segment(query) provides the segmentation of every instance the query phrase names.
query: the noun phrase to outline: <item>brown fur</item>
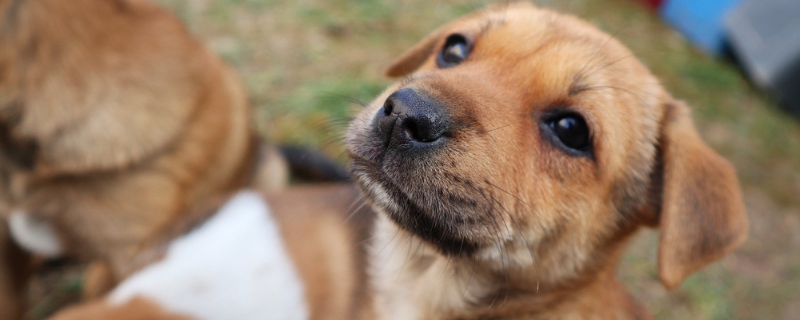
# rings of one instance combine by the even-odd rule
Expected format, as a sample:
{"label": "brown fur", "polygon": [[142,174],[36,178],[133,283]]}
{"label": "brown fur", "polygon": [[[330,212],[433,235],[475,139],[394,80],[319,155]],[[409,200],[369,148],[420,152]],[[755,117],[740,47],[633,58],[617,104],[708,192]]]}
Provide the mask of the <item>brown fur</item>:
{"label": "brown fur", "polygon": [[[266,159],[258,163],[259,143],[249,129],[250,113],[244,93],[233,73],[186,31],[180,21],[167,12],[145,0],[34,0],[28,1],[0,0],[0,216],[21,209],[51,224],[65,247],[65,254],[87,259],[96,259],[108,264],[108,273],[118,280],[136,269],[135,258],[145,241],[183,219],[182,215],[205,199],[246,185],[269,186],[281,185],[286,175],[274,150],[265,149]],[[108,286],[110,280],[97,278],[98,287]],[[264,172],[278,172],[271,174],[255,174],[257,165]]]}
{"label": "brown fur", "polygon": [[[660,227],[659,276],[666,287],[673,288],[694,271],[726,255],[745,241],[748,226],[734,169],[702,141],[691,123],[688,107],[672,98],[643,65],[617,41],[585,22],[522,2],[486,8],[438,29],[400,57],[386,72],[391,76],[411,75],[390,87],[354,120],[346,137],[352,159],[354,177],[380,215],[376,227],[372,265],[379,319],[636,319],[649,317],[615,278],[616,265],[629,238],[641,225]],[[432,151],[410,154],[384,141],[374,122],[388,96],[404,87],[430,99],[452,123],[444,142]],[[544,122],[550,113],[567,110],[583,115],[591,130],[592,153],[580,156],[568,154],[548,139]],[[435,59],[450,34],[460,34],[474,45],[466,61],[449,69],[438,69]]]}
{"label": "brown fur", "polygon": [[[285,247],[305,286],[304,291],[310,319],[374,319],[372,304],[372,293],[368,284],[366,271],[363,267],[366,263],[366,245],[374,214],[364,202],[355,186],[339,184],[298,187],[267,193],[265,197],[271,212],[278,223]],[[148,319],[172,319],[173,315],[161,313],[161,306],[154,303],[144,304],[138,300],[119,306],[114,306],[104,300],[80,305],[58,313],[52,320],[107,319],[112,316],[123,315],[132,319],[140,319],[140,314],[146,315]],[[192,221],[203,221],[219,207],[222,201],[212,201],[218,205],[189,214],[195,217]],[[173,237],[189,231],[192,227],[184,226],[174,230]],[[135,309],[132,304],[139,305]]]}
{"label": "brown fur", "polygon": [[371,292],[368,287],[366,271],[363,267],[366,263],[366,252],[365,248],[373,215],[355,187],[350,185],[328,185],[290,188],[278,193],[268,194],[266,198],[280,226],[287,250],[293,260],[306,287],[306,299],[310,309],[310,319],[374,319],[371,310],[363,307],[371,304]]}
{"label": "brown fur", "polygon": [[109,319],[122,320],[151,320],[155,319],[164,320],[188,320],[192,318],[172,313],[164,310],[157,304],[142,298],[135,298],[123,305],[117,306],[110,306],[100,301],[84,304],[79,307],[69,308],[50,318],[52,320],[105,320]]}

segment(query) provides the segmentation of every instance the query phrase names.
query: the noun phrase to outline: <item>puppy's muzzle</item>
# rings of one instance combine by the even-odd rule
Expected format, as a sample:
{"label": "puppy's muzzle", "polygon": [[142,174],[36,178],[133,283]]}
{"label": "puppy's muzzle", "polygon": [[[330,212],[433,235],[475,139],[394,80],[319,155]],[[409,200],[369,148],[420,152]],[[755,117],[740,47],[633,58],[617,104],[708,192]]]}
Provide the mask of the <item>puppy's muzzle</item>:
{"label": "puppy's muzzle", "polygon": [[374,127],[379,137],[383,139],[386,149],[394,149],[403,151],[416,150],[422,151],[442,144],[448,139],[450,124],[449,117],[443,112],[444,108],[437,104],[433,99],[410,88],[404,88],[395,92],[388,97],[375,117]]}

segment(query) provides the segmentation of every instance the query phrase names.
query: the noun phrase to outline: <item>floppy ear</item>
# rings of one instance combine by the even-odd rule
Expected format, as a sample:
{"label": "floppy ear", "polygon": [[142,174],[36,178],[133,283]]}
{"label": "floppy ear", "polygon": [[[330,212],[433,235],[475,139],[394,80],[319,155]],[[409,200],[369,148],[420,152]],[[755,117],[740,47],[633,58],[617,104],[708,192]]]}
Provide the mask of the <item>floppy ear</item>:
{"label": "floppy ear", "polygon": [[435,52],[435,47],[444,32],[444,28],[439,28],[427,36],[405,52],[399,57],[395,59],[389,67],[385,69],[384,74],[390,77],[398,77],[406,75],[413,72],[425,62],[431,54]]}
{"label": "floppy ear", "polygon": [[737,178],[732,166],[702,141],[695,129],[690,117],[689,108],[681,102],[673,102],[668,105],[662,129],[661,151],[663,170],[663,180],[659,221],[660,227],[660,239],[658,259],[659,275],[661,282],[669,289],[676,287],[691,273],[722,257],[738,247],[747,239],[748,224]]}

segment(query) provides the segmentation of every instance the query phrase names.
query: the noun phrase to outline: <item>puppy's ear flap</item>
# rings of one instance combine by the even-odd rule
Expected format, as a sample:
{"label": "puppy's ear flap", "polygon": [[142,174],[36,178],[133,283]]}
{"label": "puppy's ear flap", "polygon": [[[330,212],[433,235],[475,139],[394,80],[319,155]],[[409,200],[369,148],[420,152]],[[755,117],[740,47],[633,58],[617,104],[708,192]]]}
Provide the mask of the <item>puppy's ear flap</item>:
{"label": "puppy's ear flap", "polygon": [[396,58],[388,68],[384,72],[385,75],[391,77],[400,77],[412,73],[418,68],[435,52],[437,44],[445,31],[443,27],[436,30],[402,54],[400,57]]}
{"label": "puppy's ear flap", "polygon": [[690,117],[689,107],[680,102],[672,102],[667,107],[667,112],[663,123],[660,149],[663,173],[660,213],[660,239],[658,259],[659,276],[662,283],[669,289],[676,287],[690,274],[710,263],[719,259],[741,245],[747,238],[748,224],[737,178],[732,166],[702,141],[695,129]]}

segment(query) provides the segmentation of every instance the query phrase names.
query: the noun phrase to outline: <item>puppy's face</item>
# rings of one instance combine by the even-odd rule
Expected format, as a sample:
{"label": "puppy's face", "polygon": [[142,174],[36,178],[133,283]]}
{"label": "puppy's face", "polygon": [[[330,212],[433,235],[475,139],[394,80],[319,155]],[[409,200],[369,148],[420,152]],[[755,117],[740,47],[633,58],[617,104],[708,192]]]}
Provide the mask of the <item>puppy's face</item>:
{"label": "puppy's face", "polygon": [[[640,224],[658,225],[663,196],[664,149],[659,152],[671,115],[684,121],[686,107],[671,101],[655,79],[623,46],[606,34],[577,19],[521,3],[484,9],[438,30],[401,57],[387,70],[391,76],[417,72],[392,86],[354,120],[347,137],[355,178],[374,203],[402,228],[429,242],[445,255],[471,257],[497,267],[537,265],[542,277],[553,279],[575,276],[605,265],[604,260],[618,252],[614,248]],[[699,140],[685,142],[710,152]],[[734,191],[733,207],[740,206],[738,191]]]}

